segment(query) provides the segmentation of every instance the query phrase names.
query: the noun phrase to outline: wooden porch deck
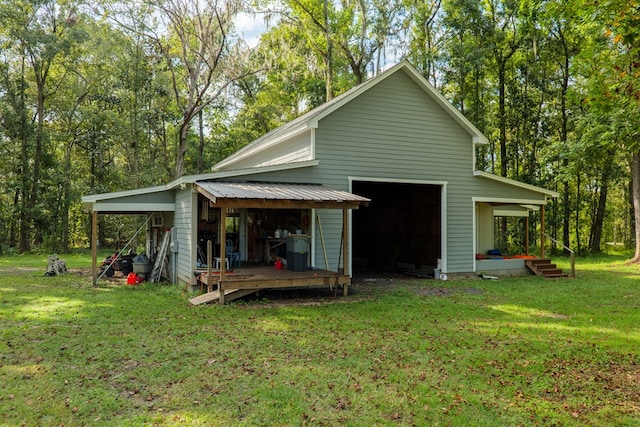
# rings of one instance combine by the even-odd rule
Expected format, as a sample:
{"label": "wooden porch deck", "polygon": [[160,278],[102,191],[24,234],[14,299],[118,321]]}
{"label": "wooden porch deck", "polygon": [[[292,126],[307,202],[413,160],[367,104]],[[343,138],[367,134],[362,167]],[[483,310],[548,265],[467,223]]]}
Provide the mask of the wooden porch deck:
{"label": "wooden porch deck", "polygon": [[196,305],[217,301],[222,304],[227,300],[234,299],[262,289],[274,289],[308,287],[327,287],[332,288],[342,286],[344,296],[348,295],[348,287],[351,282],[350,276],[327,270],[313,269],[302,271],[293,271],[285,269],[278,270],[271,266],[246,266],[230,271],[225,271],[222,280],[217,270],[210,275],[205,272],[198,274],[198,281],[202,290],[208,290],[205,294],[192,298],[189,303]]}

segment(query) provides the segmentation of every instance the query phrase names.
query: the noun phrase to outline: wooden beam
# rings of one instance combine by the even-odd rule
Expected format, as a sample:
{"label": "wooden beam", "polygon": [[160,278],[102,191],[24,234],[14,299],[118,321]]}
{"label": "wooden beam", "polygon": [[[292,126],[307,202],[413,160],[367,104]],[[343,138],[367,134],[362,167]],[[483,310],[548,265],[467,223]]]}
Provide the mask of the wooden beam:
{"label": "wooden beam", "polygon": [[361,206],[361,202],[341,201],[336,201],[318,200],[314,201],[294,200],[243,199],[220,199],[218,198],[216,202],[212,205],[216,207],[224,207],[237,209],[242,208],[287,209],[357,209]]}
{"label": "wooden beam", "polygon": [[255,278],[257,279],[237,279],[231,278],[224,280],[224,289],[261,289],[288,288],[312,286],[328,286],[337,284],[341,284],[347,287],[351,280],[350,276],[338,275],[336,280],[336,276],[330,277],[308,277],[273,279]]}
{"label": "wooden beam", "polygon": [[92,262],[92,285],[95,286],[97,285],[97,221],[98,212],[93,210],[92,214],[91,229],[91,240]]}

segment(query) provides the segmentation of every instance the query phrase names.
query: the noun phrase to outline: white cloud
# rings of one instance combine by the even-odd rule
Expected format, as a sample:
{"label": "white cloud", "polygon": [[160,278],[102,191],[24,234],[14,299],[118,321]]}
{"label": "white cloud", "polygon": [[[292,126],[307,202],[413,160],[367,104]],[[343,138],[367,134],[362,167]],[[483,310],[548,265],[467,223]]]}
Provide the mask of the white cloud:
{"label": "white cloud", "polygon": [[236,28],[238,33],[250,47],[255,47],[259,43],[262,33],[266,30],[266,26],[262,17],[254,13],[250,14],[248,13],[242,12],[236,16],[235,22]]}

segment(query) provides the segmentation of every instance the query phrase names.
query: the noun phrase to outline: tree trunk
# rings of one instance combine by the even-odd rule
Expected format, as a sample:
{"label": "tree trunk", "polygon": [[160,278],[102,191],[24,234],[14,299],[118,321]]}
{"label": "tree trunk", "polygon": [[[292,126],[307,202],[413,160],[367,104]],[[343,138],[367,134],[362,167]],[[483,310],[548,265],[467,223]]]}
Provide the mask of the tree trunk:
{"label": "tree trunk", "polygon": [[576,182],[576,197],[575,220],[575,224],[576,242],[575,246],[578,253],[582,252],[581,251],[580,226],[580,214],[581,202],[580,204],[581,196],[581,190],[580,192],[581,184],[581,177],[580,172],[578,172]]}
{"label": "tree trunk", "polygon": [[187,147],[189,128],[191,118],[184,117],[179,132],[179,138],[177,154],[176,159],[176,163],[175,174],[174,178],[178,178],[184,175],[184,165]]}
{"label": "tree trunk", "polygon": [[30,185],[31,174],[29,170],[29,138],[27,130],[28,124],[26,110],[26,88],[27,84],[25,78],[26,71],[25,68],[25,59],[23,56],[21,64],[20,106],[21,122],[21,168],[20,172],[21,178],[21,187],[19,190],[19,238],[18,249],[21,254],[30,250],[30,218],[26,201],[26,195],[29,191]]}
{"label": "tree trunk", "polygon": [[[606,206],[606,202],[608,191],[608,176],[603,176],[603,180],[600,191],[598,202],[590,235],[589,250],[592,252],[601,253],[601,244],[602,230]],[[607,171],[602,175],[608,175]]]}
{"label": "tree trunk", "polygon": [[35,138],[36,143],[33,161],[32,178],[32,185],[30,191],[28,206],[29,210],[29,219],[30,225],[35,232],[36,245],[42,242],[42,236],[43,226],[41,216],[37,213],[40,194],[41,165],[43,156],[45,135],[44,132],[44,123],[45,85],[45,79],[36,78],[37,92],[37,125]]}
{"label": "tree trunk", "polygon": [[[560,141],[563,146],[567,146],[568,134],[568,129],[569,117],[567,105],[567,96],[569,84],[570,62],[570,56],[567,44],[562,31],[559,31],[559,37],[562,44],[564,56],[564,61],[562,71],[563,75],[561,97],[560,101],[561,113],[561,130]],[[564,204],[563,223],[563,243],[566,248],[570,248],[570,219],[571,211],[569,206],[570,202],[569,192],[570,190],[569,181],[564,181],[564,191],[563,200]],[[568,169],[569,164],[569,160],[565,158],[562,163],[564,170]]]}
{"label": "tree trunk", "polygon": [[[507,149],[506,142],[507,144],[506,127],[506,104],[505,100],[506,96],[505,68],[505,64],[501,63],[498,70],[499,80],[499,132],[500,154],[500,175],[506,178],[508,169],[507,166]],[[507,227],[507,217],[502,217],[500,223],[501,240],[506,243]]]}
{"label": "tree trunk", "polygon": [[[17,223],[13,217],[10,223],[9,242],[9,248],[15,248],[16,244],[17,234],[18,230],[17,229]],[[12,212],[18,212],[19,208],[20,194],[19,189],[16,189],[14,193],[13,209]]]}
{"label": "tree trunk", "polygon": [[197,163],[197,173],[199,174],[203,173],[204,167],[204,151],[205,143],[204,132],[203,115],[203,111],[201,110],[198,115],[199,133],[199,145]]}
{"label": "tree trunk", "polygon": [[[563,215],[562,219],[563,225],[563,243],[565,247],[570,247],[570,223],[571,219],[570,196],[570,187],[569,182],[565,180],[563,183]],[[564,159],[562,164],[565,169],[568,167],[568,160]]]}
{"label": "tree trunk", "polygon": [[631,261],[632,262],[640,262],[640,228],[636,225],[640,223],[640,151],[635,151],[633,154],[631,167],[633,188],[633,201],[635,224],[635,254]]}
{"label": "tree trunk", "polygon": [[634,241],[635,231],[636,225],[634,211],[635,213],[634,204],[633,190],[634,180],[630,179],[627,186],[627,199],[629,208],[626,216],[627,218],[627,224],[624,243],[626,248],[631,248],[632,242]]}
{"label": "tree trunk", "polygon": [[[70,201],[71,195],[70,175],[69,173],[65,175],[63,186],[63,194],[61,218],[62,224],[62,235],[61,244],[63,253],[69,253],[69,219]],[[67,145],[65,152],[65,170],[70,171],[71,169],[71,155],[72,147],[71,143]]]}
{"label": "tree trunk", "polygon": [[325,75],[326,83],[325,81],[326,91],[326,102],[330,101],[333,97],[333,72],[332,68],[333,64],[332,51],[332,45],[330,27],[330,23],[328,7],[328,0],[324,0],[324,5],[325,33],[327,48],[325,59]]}
{"label": "tree trunk", "polygon": [[499,110],[498,114],[499,128],[500,160],[500,175],[503,177],[507,177],[508,168],[507,157],[507,147],[506,124],[506,100],[505,102],[506,94],[505,69],[505,64],[500,64],[498,72],[499,80]]}

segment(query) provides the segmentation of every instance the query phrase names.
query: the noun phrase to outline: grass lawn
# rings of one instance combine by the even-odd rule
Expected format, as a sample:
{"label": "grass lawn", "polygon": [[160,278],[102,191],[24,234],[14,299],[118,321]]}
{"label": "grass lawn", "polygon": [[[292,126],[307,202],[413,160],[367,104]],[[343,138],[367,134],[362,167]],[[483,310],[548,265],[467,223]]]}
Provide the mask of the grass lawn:
{"label": "grass lawn", "polygon": [[0,384],[0,425],[54,426],[105,425],[275,425],[288,426],[311,425],[443,425],[466,426],[526,425],[639,425],[640,412],[640,266],[625,266],[623,257],[579,259],[577,279],[546,280],[534,276],[493,280],[467,278],[439,281],[385,276],[356,283],[346,298],[315,293],[312,298],[299,294],[287,300],[276,294],[224,305],[190,306],[182,287],[164,284],[129,286],[111,281],[94,288],[88,273],[90,255],[63,256],[72,270],[60,277],[45,277],[46,256],[0,258]]}

